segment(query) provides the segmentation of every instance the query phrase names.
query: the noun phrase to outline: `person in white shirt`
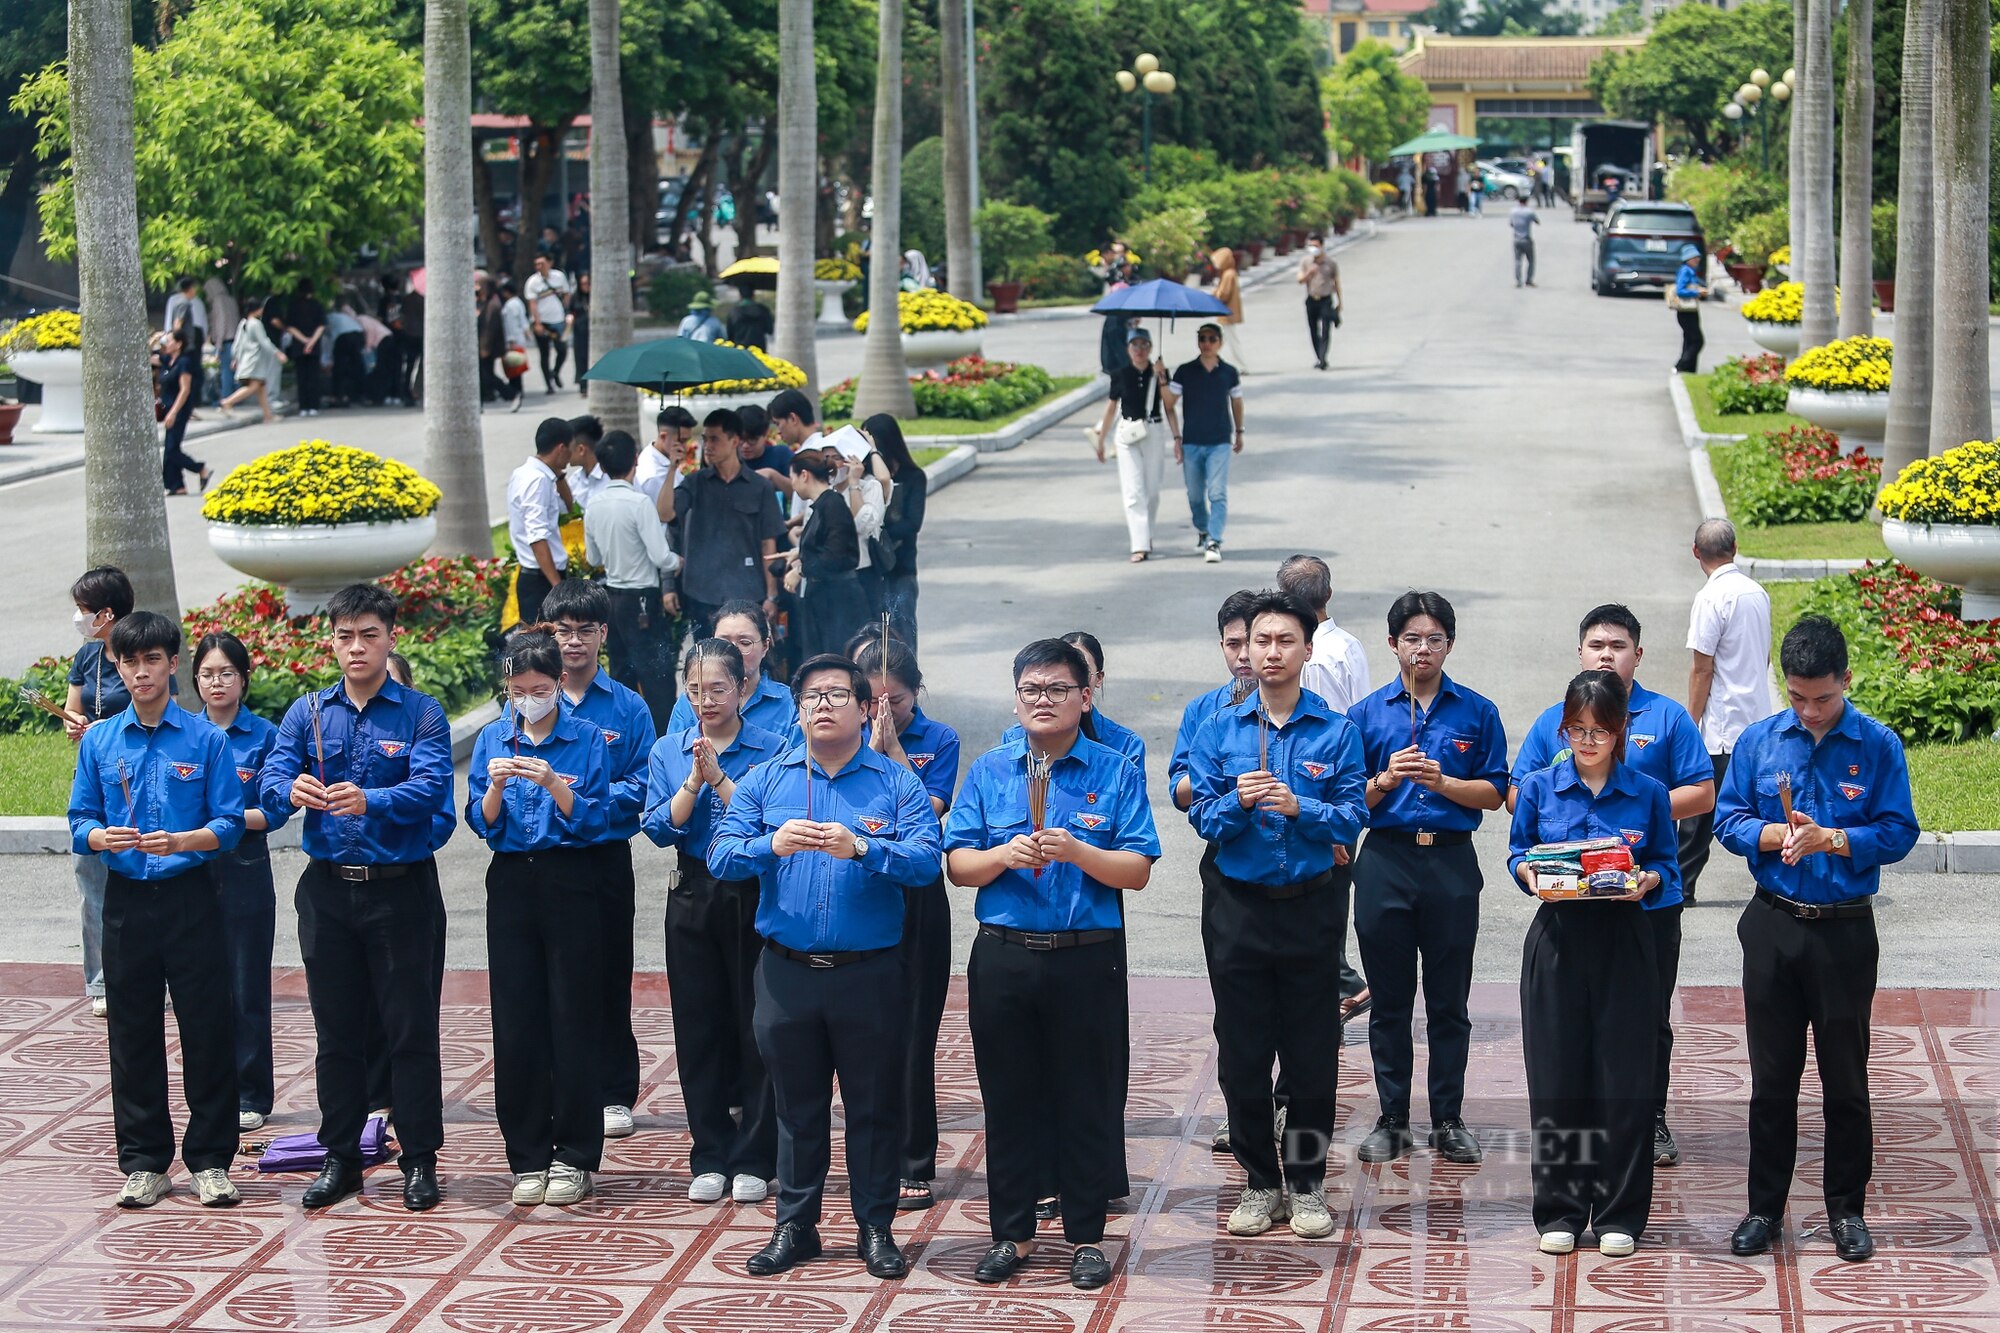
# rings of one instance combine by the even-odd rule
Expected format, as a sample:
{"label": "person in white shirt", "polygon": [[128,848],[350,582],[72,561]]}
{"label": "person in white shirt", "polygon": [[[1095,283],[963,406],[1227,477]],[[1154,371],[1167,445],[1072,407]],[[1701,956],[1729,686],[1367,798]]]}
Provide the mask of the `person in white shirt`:
{"label": "person in white shirt", "polygon": [[597,444],[596,457],[608,480],[586,507],[584,521],[586,559],[605,570],[605,584],[612,602],[608,646],[612,678],[642,693],[657,730],[664,735],[675,701],[673,646],[669,639],[672,616],[665,610],[662,593],[663,579],[680,569],[680,559],[669,547],[654,504],[632,484],[640,447],[628,432],[611,431]]}
{"label": "person in white shirt", "polygon": [[587,509],[593,497],[608,484],[610,477],[603,469],[596,451],[605,434],[601,421],[593,415],[585,415],[570,419],[572,432],[570,466],[558,483],[558,491],[567,512],[570,508]]}
{"label": "person in white shirt", "polygon": [[[527,308],[516,290],[511,276],[502,275],[498,285],[501,302],[500,316],[503,342],[502,360],[515,349],[521,349],[524,355],[529,338],[530,319]],[[512,394],[509,412],[519,412],[524,398],[524,386],[521,382],[521,377],[510,375]]]}
{"label": "person in white shirt", "polygon": [[564,578],[568,558],[560,532],[561,504],[556,481],[568,464],[572,431],[569,421],[551,416],[538,425],[535,443],[536,455],[511,474],[507,489],[509,532],[518,565],[516,592],[520,623],[531,626],[540,619],[541,604],[549,591]]}
{"label": "person in white shirt", "polygon": [[[1692,653],[1687,703],[1712,760],[1716,786],[1719,791],[1736,741],[1748,726],[1775,713],[1770,674],[1771,611],[1768,593],[1735,565],[1736,533],[1729,521],[1710,518],[1697,527],[1692,552],[1708,580],[1691,605],[1688,646]],[[1714,826],[1714,809],[1679,822],[1684,905],[1691,906],[1696,902],[1696,881],[1708,858]]]}
{"label": "person in white shirt", "polygon": [[675,490],[696,424],[692,414],[678,404],[669,404],[656,414],[656,435],[653,441],[641,449],[633,480],[635,488],[654,502],[657,516],[664,529],[675,520]]}
{"label": "person in white shirt", "polygon": [[537,254],[533,261],[535,271],[527,278],[523,291],[532,322],[531,326],[538,346],[546,393],[552,394],[562,387],[560,376],[567,357],[570,310],[573,288],[569,278],[544,254]]}
{"label": "person in white shirt", "polygon": [[210,328],[208,311],[199,293],[199,287],[194,277],[182,277],[178,283],[176,292],[167,299],[163,329],[170,334],[184,321],[190,322],[201,332],[203,345],[208,341]]}

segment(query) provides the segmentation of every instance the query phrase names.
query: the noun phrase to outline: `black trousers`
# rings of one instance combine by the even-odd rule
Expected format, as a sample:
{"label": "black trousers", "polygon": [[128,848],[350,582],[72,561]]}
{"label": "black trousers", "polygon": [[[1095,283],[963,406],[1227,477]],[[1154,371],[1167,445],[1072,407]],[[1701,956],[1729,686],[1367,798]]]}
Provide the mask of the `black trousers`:
{"label": "black trousers", "polygon": [[1409,1115],[1414,1055],[1412,1024],[1420,973],[1427,1015],[1429,1109],[1432,1123],[1461,1116],[1471,1028],[1468,1005],[1483,877],[1472,844],[1422,846],[1371,836],[1364,840],[1354,866],[1356,934],[1373,1001],[1368,1029],[1378,1097],[1383,1115]]}
{"label": "black trousers", "polygon": [[321,389],[322,369],[316,351],[309,352],[296,351],[291,358],[294,369],[298,403],[300,410],[318,410],[321,405]]}
{"label": "black trousers", "polygon": [[607,647],[612,677],[643,695],[658,734],[666,735],[676,697],[674,649],[670,636],[672,618],[664,610],[658,589],[607,588],[612,606]]}
{"label": "black trousers", "polygon": [[1676,311],[1676,318],[1682,333],[1682,347],[1675,368],[1679,372],[1692,373],[1698,370],[1698,357],[1706,342],[1701,329],[1699,312],[1692,310]]}
{"label": "black trousers", "polygon": [[331,379],[333,396],[344,405],[353,405],[361,400],[366,388],[365,335],[357,331],[340,335],[334,341]]}
{"label": "black trousers", "polygon": [[1682,937],[1682,906],[1677,905],[1645,912],[1645,918],[1652,934],[1658,1016],[1654,1060],[1654,1113],[1656,1117],[1665,1114],[1671,1078],[1671,1060],[1674,1038],[1671,1016],[1673,998],[1677,985]]}
{"label": "black trousers", "polygon": [[1126,1175],[1123,1113],[1127,1089],[1122,1041],[1128,1009],[1124,942],[1120,939],[1043,952],[982,935],[975,937],[968,966],[968,1017],[986,1122],[990,1227],[993,1241],[1031,1241],[1036,1235],[1035,1204],[1044,1193],[1060,1194],[1064,1236],[1070,1244],[1096,1244],[1103,1239],[1109,1200],[1117,1195]]}
{"label": "black trousers", "polygon": [[942,875],[930,885],[906,891],[903,935],[900,947],[906,971],[907,1027],[903,1083],[904,1132],[900,1178],[928,1182],[935,1179],[939,1129],[936,1090],[936,1047],[950,982],[951,956],[950,902]]}
{"label": "black trousers", "polygon": [[187,454],[183,447],[184,436],[192,417],[194,406],[192,399],[181,411],[177,418],[166,423],[162,459],[162,480],[165,491],[176,491],[185,488],[185,475],[190,472],[199,474],[206,465]]}
{"label": "black trousers", "polygon": [[601,1106],[632,1107],[638,1098],[640,1079],[640,1053],[632,1022],[636,888],[630,841],[614,839],[596,845],[601,924],[597,965],[600,971],[600,1023],[597,1047],[601,1070]]}
{"label": "black trousers", "polygon": [[[360,998],[364,1012],[365,1060],[367,1071],[367,1104],[372,1109],[394,1109],[394,1096],[392,1088],[390,1046],[373,991],[368,989]],[[428,892],[434,925],[432,964],[433,991],[440,1005],[445,971],[448,919],[439,884],[434,876]]]}
{"label": "black trousers", "polygon": [[223,945],[232,1000],[238,1109],[270,1115],[274,1101],[272,1030],[272,964],[275,929],[275,893],[266,833],[247,831],[234,850],[218,855],[211,864],[217,888]]}
{"label": "black trousers", "polygon": [[771,1075],[777,1122],[777,1221],[816,1225],[831,1158],[831,1106],[834,1080],[837,1076],[844,1108],[846,1153],[852,1209],[858,1224],[888,1228],[896,1212],[901,1131],[902,1038],[905,1027],[904,970],[900,951],[891,949],[842,967],[821,969],[764,950],[757,963],[754,1026],[758,1051]]}
{"label": "black trousers", "polygon": [[[534,563],[519,564],[516,586],[516,596],[520,622],[525,625],[539,621],[542,604],[553,585]],[[530,553],[529,562],[534,559]]]}
{"label": "black trousers", "polygon": [[1542,903],[1525,939],[1520,987],[1524,1055],[1532,1137],[1533,1220],[1537,1231],[1622,1231],[1638,1238],[1647,1224],[1653,1192],[1654,1059],[1651,1044],[1633,1039],[1657,1012],[1653,929],[1638,903]]}
{"label": "black trousers", "polygon": [[230,1166],[238,1143],[233,1025],[228,974],[212,962],[222,935],[220,904],[209,864],[166,880],[139,881],[108,871],[104,905],[103,955],[113,1119],[120,1171],[167,1173],[174,1157],[164,1003],[171,992],[179,1038],[184,1091],[189,1113],[180,1153],[190,1172]]}
{"label": "black trousers", "polygon": [[435,905],[439,892],[435,862],[426,857],[400,878],[354,882],[337,879],[330,862],[310,860],[296,890],[301,949],[316,1032],[315,1079],[322,1117],[318,1137],[330,1155],[360,1167],[359,1137],[369,1109],[367,1012],[362,996],[372,994],[381,1020],[402,1161],[406,1166],[432,1164],[443,1139],[438,985],[433,963],[442,927]]}
{"label": "black trousers", "polygon": [[1308,296],[1305,300],[1306,319],[1316,362],[1324,362],[1328,355],[1331,331],[1334,325],[1334,312],[1333,299],[1330,295],[1323,297]]}
{"label": "black trousers", "polygon": [[[1678,821],[1678,860],[1682,875],[1684,903],[1691,905],[1696,901],[1696,884],[1710,857],[1713,845],[1714,811],[1712,806],[1707,812]],[[1724,753],[1711,756],[1716,788],[1718,794],[1728,769],[1730,756]]]}
{"label": "black trousers", "polygon": [[537,344],[541,370],[546,390],[553,392],[567,359],[568,349],[566,341],[558,333],[536,332],[534,336]]}
{"label": "black trousers", "polygon": [[[677,1064],[692,1139],[690,1174],[745,1174],[767,1181],[777,1174],[777,1125],[772,1088],[752,1023],[755,1006],[755,968],[763,947],[753,928],[759,889],[757,880],[717,880],[700,859],[682,854],[678,884],[668,893],[665,914],[665,946]],[[741,1121],[731,1115],[731,1107],[741,1107]]]}
{"label": "black trousers", "polygon": [[1873,1139],[1867,1068],[1878,949],[1873,916],[1803,921],[1756,897],[1740,918],[1737,932],[1744,951],[1743,993],[1752,1083],[1749,1116],[1749,1212],[1782,1219],[1796,1161],[1799,1090],[1810,1029],[1822,1089],[1825,1144],[1823,1189],[1829,1220],[1861,1216],[1872,1169]]}
{"label": "black trousers", "polygon": [[599,1046],[602,988],[600,858],[595,848],[558,848],[530,853],[495,853],[487,874],[487,924],[494,1059],[494,1104],[510,1167],[516,1174],[545,1170],[555,1161],[590,1172],[600,1166],[603,1138]]}
{"label": "black trousers", "polygon": [[[1272,899],[1257,886],[1217,875],[1205,916],[1204,942],[1215,1009],[1219,1081],[1228,1113],[1231,1147],[1252,1188],[1269,1189],[1286,1182],[1297,1192],[1320,1187],[1334,1126],[1339,1054],[1339,956],[1345,931],[1344,898],[1334,884],[1347,878],[1347,869],[1339,866],[1294,898]],[[1281,1068],[1288,1108],[1282,1165],[1275,1138],[1273,1061]]]}

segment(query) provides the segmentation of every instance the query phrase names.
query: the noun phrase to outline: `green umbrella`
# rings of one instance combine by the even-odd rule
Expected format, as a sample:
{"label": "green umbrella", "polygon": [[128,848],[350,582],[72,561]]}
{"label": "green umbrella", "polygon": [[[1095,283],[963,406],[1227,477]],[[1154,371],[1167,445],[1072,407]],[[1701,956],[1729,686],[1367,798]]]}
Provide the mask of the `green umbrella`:
{"label": "green umbrella", "polygon": [[622,383],[663,393],[697,388],[725,380],[762,380],[770,378],[771,370],[746,349],[720,346],[677,336],[630,345],[597,357],[582,379]]}
{"label": "green umbrella", "polygon": [[1479,139],[1450,133],[1440,129],[1434,129],[1390,150],[1388,157],[1419,156],[1433,152],[1477,148]]}

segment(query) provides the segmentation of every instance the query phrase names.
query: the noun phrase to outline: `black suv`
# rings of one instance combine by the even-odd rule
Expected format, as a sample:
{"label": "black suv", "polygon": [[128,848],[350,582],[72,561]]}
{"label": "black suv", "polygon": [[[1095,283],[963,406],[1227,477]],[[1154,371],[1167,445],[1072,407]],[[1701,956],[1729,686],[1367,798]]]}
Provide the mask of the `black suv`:
{"label": "black suv", "polygon": [[1661,288],[1674,281],[1682,245],[1692,244],[1705,253],[1706,248],[1692,208],[1682,203],[1635,200],[1614,205],[1606,216],[1594,224],[1597,234],[1593,244],[1590,282],[1592,290],[1603,297],[1635,287]]}

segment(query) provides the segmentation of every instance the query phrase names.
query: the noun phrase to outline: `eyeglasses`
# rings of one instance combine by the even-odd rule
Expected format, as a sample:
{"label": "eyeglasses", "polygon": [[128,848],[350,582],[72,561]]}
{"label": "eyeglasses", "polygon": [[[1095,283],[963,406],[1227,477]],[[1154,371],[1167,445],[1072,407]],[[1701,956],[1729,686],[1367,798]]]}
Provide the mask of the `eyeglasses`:
{"label": "eyeglasses", "polygon": [[239,678],[239,673],[232,669],[219,669],[217,670],[204,670],[197,673],[197,682],[204,684],[226,684]]}
{"label": "eyeglasses", "polygon": [[553,637],[559,642],[584,642],[600,632],[601,626],[593,624],[584,626],[559,626],[552,631]]}
{"label": "eyeglasses", "polygon": [[855,698],[855,692],[849,688],[831,688],[806,692],[800,696],[800,705],[809,707],[823,705],[835,708],[847,707]]}
{"label": "eyeglasses", "polygon": [[1426,648],[1435,651],[1443,649],[1449,641],[1446,635],[1440,634],[1422,635],[1406,634],[1399,637],[1397,641],[1403,648],[1413,651],[1420,648]]}
{"label": "eyeglasses", "polygon": [[1606,729],[1593,727],[1571,726],[1562,729],[1562,734],[1574,744],[1596,745],[1608,741],[1615,733]]}
{"label": "eyeglasses", "polygon": [[1031,704],[1045,701],[1059,705],[1067,701],[1071,693],[1083,687],[1064,683],[1045,685],[1023,685],[1016,688],[1017,696],[1025,703]]}
{"label": "eyeglasses", "polygon": [[725,686],[709,686],[705,687],[689,686],[685,692],[690,700],[697,702],[725,702],[735,694],[734,690]]}

